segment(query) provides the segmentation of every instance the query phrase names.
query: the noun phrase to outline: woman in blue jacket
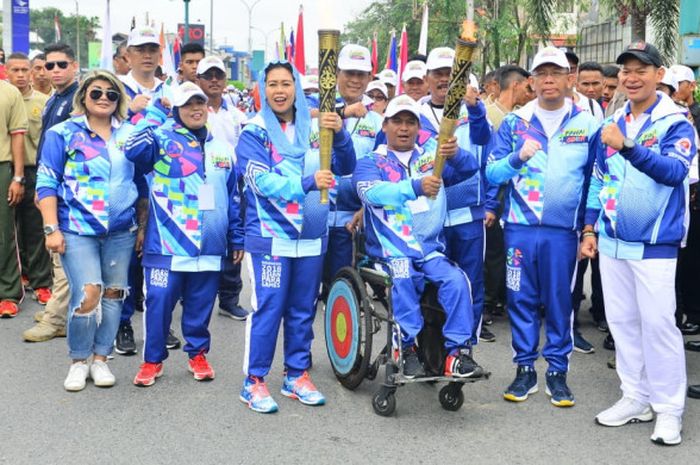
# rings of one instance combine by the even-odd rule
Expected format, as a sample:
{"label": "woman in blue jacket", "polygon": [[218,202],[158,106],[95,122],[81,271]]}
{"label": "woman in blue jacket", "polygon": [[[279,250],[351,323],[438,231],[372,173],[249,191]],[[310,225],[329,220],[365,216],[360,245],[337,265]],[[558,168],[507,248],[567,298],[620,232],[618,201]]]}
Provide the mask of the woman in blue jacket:
{"label": "woman in blue jacket", "polygon": [[341,118],[336,113],[320,114],[318,125],[335,130],[333,146],[332,170],[319,170],[319,154],[310,141],[317,130],[317,123],[311,119],[298,74],[288,62],[280,61],[268,64],[261,79],[262,110],[244,127],[236,150],[239,168],[244,177],[247,200],[245,245],[253,288],[252,303],[253,311],[247,319],[244,371],[246,376],[239,398],[253,410],[264,413],[277,412],[277,405],[270,395],[264,380],[271,367],[280,323],[284,320],[285,371],[282,394],[308,405],[322,405],[326,400],[312,383],[307,371],[310,365],[310,349],[313,336],[312,327],[327,242],[328,205],[320,204],[319,189],[333,187],[333,175],[351,174],[355,165],[355,155],[351,137],[343,127]]}
{"label": "woman in blue jacket", "polygon": [[[108,387],[115,383],[115,378],[106,364],[107,356],[111,354],[119,322],[122,305],[128,292],[127,271],[136,233],[135,212],[134,206],[137,196],[133,164],[125,158],[122,148],[130,130],[123,122],[126,115],[127,99],[123,86],[113,74],[105,71],[94,71],[85,78],[76,93],[73,101],[74,117],[53,127],[46,133],[38,172],[37,191],[44,224],[47,250],[59,253],[71,288],[67,329],[70,356],[73,362],[64,383],[66,391],[83,390],[89,375],[97,386]],[[87,361],[93,355],[92,365]]]}

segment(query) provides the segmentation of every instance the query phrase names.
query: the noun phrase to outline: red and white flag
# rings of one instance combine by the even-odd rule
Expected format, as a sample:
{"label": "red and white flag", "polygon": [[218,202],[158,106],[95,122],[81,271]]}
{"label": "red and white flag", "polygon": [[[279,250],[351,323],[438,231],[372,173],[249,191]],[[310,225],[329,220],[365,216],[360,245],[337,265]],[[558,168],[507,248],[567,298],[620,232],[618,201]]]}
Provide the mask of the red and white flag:
{"label": "red and white flag", "polygon": [[55,42],[60,42],[61,40],[61,31],[60,22],[57,14],[56,13],[54,17],[55,37]]}
{"label": "red and white flag", "polygon": [[402,92],[402,75],[405,67],[408,60],[408,40],[406,28],[405,23],[402,29],[400,41],[400,52],[398,66],[398,84],[397,95],[400,95]]}
{"label": "red and white flag", "polygon": [[300,5],[299,9],[299,13],[296,33],[295,40],[296,38],[296,43],[294,47],[294,64],[299,73],[305,76],[306,72],[304,44],[303,12],[303,5]]}

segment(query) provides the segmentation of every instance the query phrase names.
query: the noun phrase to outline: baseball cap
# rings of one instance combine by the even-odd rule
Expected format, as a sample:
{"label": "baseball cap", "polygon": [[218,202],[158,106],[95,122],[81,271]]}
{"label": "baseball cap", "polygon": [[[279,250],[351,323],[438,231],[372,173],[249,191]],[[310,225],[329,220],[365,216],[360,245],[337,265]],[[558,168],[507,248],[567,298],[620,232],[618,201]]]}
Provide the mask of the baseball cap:
{"label": "baseball cap", "polygon": [[388,90],[385,84],[380,80],[376,80],[369,83],[365,92],[366,94],[373,90],[378,90],[383,93],[386,98],[388,98]]}
{"label": "baseball cap", "polygon": [[454,50],[448,47],[439,47],[432,50],[431,51],[428,56],[426,66],[427,70],[430,71],[442,68],[452,68],[453,63],[455,54]]}
{"label": "baseball cap", "polygon": [[213,68],[217,68],[225,73],[226,69],[224,64],[222,60],[218,57],[214,56],[207,56],[199,61],[196,72],[199,75],[205,74],[209,69]]}
{"label": "baseball cap", "polygon": [[665,68],[664,76],[660,82],[660,83],[671,87],[674,92],[678,90],[679,85],[679,81],[676,75],[669,68]]}
{"label": "baseball cap", "polygon": [[545,47],[538,51],[533,60],[530,72],[532,72],[541,65],[548,64],[553,64],[556,66],[569,70],[570,68],[565,52],[563,50],[553,47]]}
{"label": "baseball cap", "polygon": [[396,72],[391,69],[385,69],[380,72],[377,76],[386,86],[390,85],[396,87],[398,84],[398,77]]}
{"label": "baseball cap", "polygon": [[667,72],[669,71],[674,74],[679,83],[685,81],[695,82],[696,78],[694,73],[690,67],[682,65],[672,65]]}
{"label": "baseball cap", "polygon": [[418,103],[405,93],[394,98],[389,102],[384,115],[385,119],[391,118],[401,112],[407,111],[413,114],[416,118],[420,120],[420,107]]}
{"label": "baseball cap", "polygon": [[302,85],[302,89],[305,90],[315,89],[319,89],[319,82],[318,75],[306,75],[301,78]]}
{"label": "baseball cap", "polygon": [[205,102],[209,100],[200,87],[193,83],[188,81],[183,83],[176,88],[173,92],[173,107],[179,107],[184,106],[190,99],[196,96],[202,98]]}
{"label": "baseball cap", "polygon": [[338,70],[354,70],[366,72],[372,72],[372,64],[369,50],[365,47],[355,44],[348,44],[343,47],[340,52],[338,58]]}
{"label": "baseball cap", "polygon": [[424,80],[427,73],[427,68],[426,63],[419,60],[414,60],[408,62],[405,67],[401,76],[402,82],[408,82],[410,79],[415,78],[422,80]]}
{"label": "baseball cap", "polygon": [[559,49],[564,52],[565,55],[567,59],[575,65],[578,65],[580,60],[576,53],[568,47],[560,47]]}
{"label": "baseball cap", "polygon": [[662,67],[663,63],[660,53],[652,44],[640,40],[632,43],[617,57],[616,64],[624,64],[624,61],[630,58],[636,58],[644,63],[653,65],[657,67]]}
{"label": "baseball cap", "polygon": [[134,28],[129,34],[127,46],[138,46],[146,44],[153,44],[160,45],[159,38],[158,34],[156,33],[155,29],[148,27]]}

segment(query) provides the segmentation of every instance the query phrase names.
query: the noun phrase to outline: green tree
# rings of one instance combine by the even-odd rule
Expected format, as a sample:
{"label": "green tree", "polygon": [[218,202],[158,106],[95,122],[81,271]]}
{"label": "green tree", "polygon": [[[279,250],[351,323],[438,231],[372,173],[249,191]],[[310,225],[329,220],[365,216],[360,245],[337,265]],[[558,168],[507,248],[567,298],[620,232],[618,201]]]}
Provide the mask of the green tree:
{"label": "green tree", "polygon": [[96,40],[96,31],[100,26],[100,21],[98,17],[88,17],[80,15],[77,19],[75,14],[66,17],[58,8],[47,7],[47,8],[30,10],[30,29],[36,32],[41,39],[47,44],[56,43],[56,36],[54,22],[54,17],[58,16],[59,22],[61,26],[62,42],[71,46],[77,52],[77,29],[79,26],[80,34],[80,56],[78,59],[82,67],[87,67],[88,61],[88,42]]}

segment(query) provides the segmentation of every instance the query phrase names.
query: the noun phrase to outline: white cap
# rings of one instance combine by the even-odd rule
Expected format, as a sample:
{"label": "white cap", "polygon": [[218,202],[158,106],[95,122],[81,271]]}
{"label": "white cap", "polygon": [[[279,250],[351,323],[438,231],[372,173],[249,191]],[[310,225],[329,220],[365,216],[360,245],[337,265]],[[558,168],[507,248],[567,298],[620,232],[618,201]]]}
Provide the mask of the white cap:
{"label": "white cap", "polygon": [[469,86],[473,87],[478,90],[479,88],[479,83],[477,77],[472,73],[470,73],[469,76]]}
{"label": "white cap", "polygon": [[541,65],[548,64],[552,64],[568,70],[570,69],[568,60],[564,51],[555,47],[545,47],[538,51],[533,60],[530,72],[532,72]]}
{"label": "white cap", "polygon": [[223,61],[219,57],[215,56],[207,56],[200,60],[197,67],[196,72],[199,75],[205,74],[208,70],[212,68],[216,68],[226,73],[226,69]]}
{"label": "white cap", "polygon": [[396,87],[398,84],[398,77],[396,72],[391,69],[385,69],[378,73],[377,76],[381,82],[382,81],[385,85],[389,86],[390,85]]}
{"label": "white cap", "polygon": [[408,95],[403,94],[394,98],[389,102],[384,115],[385,119],[391,118],[401,112],[407,111],[413,114],[416,118],[420,120],[420,105]]}
{"label": "white cap", "polygon": [[355,44],[348,44],[343,47],[340,52],[338,58],[338,70],[354,70],[366,72],[372,72],[372,64],[369,50],[365,47]]}
{"label": "white cap", "polygon": [[687,66],[681,65],[673,65],[666,71],[673,73],[679,83],[685,81],[695,82],[696,80],[695,75],[691,68]]}
{"label": "white cap", "polygon": [[670,69],[664,67],[665,71],[664,76],[660,82],[660,83],[665,85],[671,87],[674,92],[678,90],[679,86],[679,82],[677,75]]}
{"label": "white cap", "polygon": [[191,98],[197,96],[202,98],[205,102],[209,100],[208,99],[205,93],[195,84],[191,82],[187,81],[179,85],[173,92],[173,107],[179,107],[184,106]]}
{"label": "white cap", "polygon": [[388,98],[388,90],[385,84],[380,80],[374,80],[369,83],[365,92],[367,95],[370,91],[374,90],[378,90],[383,93],[386,98]]}
{"label": "white cap", "polygon": [[425,63],[419,60],[412,60],[407,63],[405,67],[401,76],[402,82],[407,82],[411,79],[416,78],[422,80],[424,80],[427,73],[427,67]]}
{"label": "white cap", "polygon": [[428,71],[444,68],[452,68],[453,63],[455,55],[455,51],[448,47],[439,47],[432,50],[431,51],[428,56],[426,66]]}
{"label": "white cap", "polygon": [[307,76],[303,76],[301,80],[302,84],[302,89],[305,90],[315,89],[319,89],[319,80],[318,75],[305,75]]}
{"label": "white cap", "polygon": [[158,33],[153,28],[147,27],[133,29],[129,34],[127,46],[138,46],[146,44],[151,44],[160,45]]}

